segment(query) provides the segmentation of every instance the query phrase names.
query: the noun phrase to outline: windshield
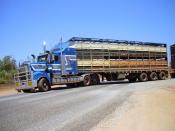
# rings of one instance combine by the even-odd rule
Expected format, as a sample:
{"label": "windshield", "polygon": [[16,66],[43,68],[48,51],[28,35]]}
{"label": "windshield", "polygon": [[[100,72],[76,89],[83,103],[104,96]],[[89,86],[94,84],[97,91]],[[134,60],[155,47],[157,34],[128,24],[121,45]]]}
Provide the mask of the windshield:
{"label": "windshield", "polygon": [[39,62],[48,62],[48,54],[44,54],[46,55],[42,55],[38,56],[37,62],[38,61]]}

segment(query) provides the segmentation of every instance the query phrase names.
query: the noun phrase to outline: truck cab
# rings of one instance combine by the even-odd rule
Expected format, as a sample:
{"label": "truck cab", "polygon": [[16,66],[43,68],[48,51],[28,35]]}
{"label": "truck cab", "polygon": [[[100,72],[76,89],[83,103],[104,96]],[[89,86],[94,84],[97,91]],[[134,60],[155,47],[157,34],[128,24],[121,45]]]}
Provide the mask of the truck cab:
{"label": "truck cab", "polygon": [[51,87],[52,85],[61,84],[65,84],[79,82],[81,81],[81,77],[77,76],[78,72],[77,69],[76,50],[75,48],[68,47],[61,50],[59,49],[61,48],[55,48],[50,51],[46,51],[43,53],[39,54],[35,62],[30,62],[23,64],[19,67],[18,73],[14,75],[16,85],[17,87],[17,91],[32,92],[30,91],[35,92],[37,88],[41,91],[48,91]]}

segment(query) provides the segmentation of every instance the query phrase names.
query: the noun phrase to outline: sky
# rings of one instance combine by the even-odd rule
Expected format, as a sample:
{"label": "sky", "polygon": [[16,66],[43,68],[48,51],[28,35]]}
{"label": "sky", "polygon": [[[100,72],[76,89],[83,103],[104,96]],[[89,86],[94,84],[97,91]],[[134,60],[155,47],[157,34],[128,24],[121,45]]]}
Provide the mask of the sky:
{"label": "sky", "polygon": [[47,49],[51,49],[54,45],[58,43],[61,37],[65,42],[72,37],[77,36],[75,37],[105,38],[121,40],[129,40],[151,42],[156,42],[167,43],[168,46],[175,43],[175,0],[0,0],[0,58],[2,58],[6,55],[10,55],[18,61],[22,61],[32,54],[39,54],[43,49],[43,41],[46,41]]}

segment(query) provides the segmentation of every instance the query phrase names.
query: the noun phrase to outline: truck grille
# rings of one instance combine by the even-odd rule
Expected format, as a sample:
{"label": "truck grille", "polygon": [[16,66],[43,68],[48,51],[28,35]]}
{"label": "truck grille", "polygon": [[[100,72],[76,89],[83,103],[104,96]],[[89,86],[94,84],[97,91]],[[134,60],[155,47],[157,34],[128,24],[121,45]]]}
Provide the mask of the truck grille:
{"label": "truck grille", "polygon": [[24,67],[20,67],[18,71],[19,72],[15,74],[14,77],[15,81],[24,81],[31,80],[31,73],[29,71],[27,66],[22,66]]}

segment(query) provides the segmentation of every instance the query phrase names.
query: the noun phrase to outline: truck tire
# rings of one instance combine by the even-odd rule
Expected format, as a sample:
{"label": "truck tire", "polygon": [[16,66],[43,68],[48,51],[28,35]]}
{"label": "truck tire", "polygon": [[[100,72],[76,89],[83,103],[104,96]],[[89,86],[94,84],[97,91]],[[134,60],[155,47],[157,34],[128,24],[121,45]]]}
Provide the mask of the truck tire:
{"label": "truck tire", "polygon": [[47,92],[46,91],[50,90],[50,85],[47,79],[43,78],[39,80],[38,85],[39,91],[43,92]]}
{"label": "truck tire", "polygon": [[107,81],[112,81],[112,75],[109,73],[105,73],[104,75]]}
{"label": "truck tire", "polygon": [[148,80],[148,78],[147,74],[143,72],[143,73],[140,74],[138,79],[139,79],[140,82],[144,82]]}
{"label": "truck tire", "polygon": [[127,76],[126,77],[130,83],[136,82],[138,77],[138,75],[134,73],[131,73]]}
{"label": "truck tire", "polygon": [[88,86],[91,85],[91,79],[90,75],[85,75],[84,77],[83,84],[84,86]]}
{"label": "truck tire", "polygon": [[157,74],[155,72],[151,72],[149,75],[148,79],[151,81],[154,81],[158,79]]}
{"label": "truck tire", "polygon": [[158,79],[161,80],[165,80],[166,79],[166,75],[165,72],[161,71],[158,75]]}
{"label": "truck tire", "polygon": [[100,80],[98,75],[96,74],[92,74],[91,77],[91,84],[96,85],[100,83]]}

